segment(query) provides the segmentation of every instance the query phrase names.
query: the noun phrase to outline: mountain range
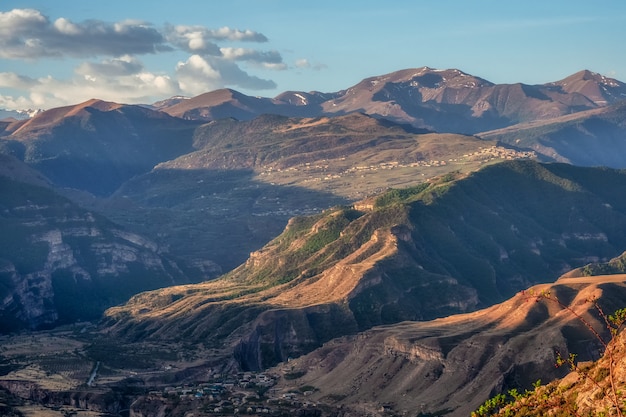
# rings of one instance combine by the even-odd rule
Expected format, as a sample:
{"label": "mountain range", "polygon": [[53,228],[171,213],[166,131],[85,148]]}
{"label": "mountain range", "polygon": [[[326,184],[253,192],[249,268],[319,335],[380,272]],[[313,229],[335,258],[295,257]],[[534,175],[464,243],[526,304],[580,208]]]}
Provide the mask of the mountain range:
{"label": "mountain range", "polygon": [[159,110],[174,116],[190,119],[211,120],[228,117],[245,120],[267,113],[296,117],[316,117],[322,115],[337,115],[360,112],[384,119],[441,132],[472,134],[530,121],[550,119],[576,112],[603,107],[623,101],[626,97],[626,83],[584,70],[562,80],[541,85],[511,84],[498,85],[455,69],[441,70],[422,67],[365,79],[353,87],[334,93],[306,92],[286,92],[272,99],[246,96],[235,91],[226,89],[210,92],[193,98],[159,106]]}
{"label": "mountain range", "polygon": [[[287,91],[274,98],[253,97],[226,89],[139,106],[95,100],[45,111],[26,120],[0,119],[0,332],[45,328],[102,317],[99,330],[115,343],[166,342],[204,351],[239,370],[262,371],[270,367],[293,376],[291,384],[320,386],[315,399],[335,406],[394,404],[394,412],[418,410],[426,415],[465,415],[492,394],[540,377],[555,378],[559,373],[544,372],[555,346],[578,351],[587,335],[553,309],[523,304],[517,292],[542,283],[575,309],[587,294],[597,294],[607,308],[619,308],[623,292],[623,275],[589,279],[590,275],[624,272],[620,256],[626,248],[626,84],[585,70],[559,81],[540,85],[498,85],[455,69],[439,70],[423,67],[372,77],[337,93]],[[540,334],[548,334],[554,345],[541,344]],[[374,380],[380,391],[367,390]],[[373,356],[380,366],[370,367]]]}

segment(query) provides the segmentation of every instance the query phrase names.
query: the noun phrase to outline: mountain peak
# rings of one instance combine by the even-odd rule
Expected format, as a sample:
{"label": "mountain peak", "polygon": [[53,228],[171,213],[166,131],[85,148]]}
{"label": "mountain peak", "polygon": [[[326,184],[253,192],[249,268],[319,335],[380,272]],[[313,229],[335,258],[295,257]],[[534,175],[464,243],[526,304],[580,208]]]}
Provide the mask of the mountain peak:
{"label": "mountain peak", "polygon": [[59,122],[65,118],[75,116],[81,113],[85,108],[93,108],[105,112],[115,110],[125,106],[122,104],[106,101],[94,98],[78,104],[70,106],[66,106],[52,109],[39,113],[30,119],[14,132],[14,135],[24,131],[37,130],[49,127]]}
{"label": "mountain peak", "polygon": [[626,99],[626,84],[612,78],[607,77],[598,73],[587,70],[582,70],[550,85],[560,86],[563,91],[570,94],[574,93],[578,93],[586,97],[590,100],[597,106],[604,106]]}
{"label": "mountain peak", "polygon": [[117,103],[105,101],[100,99],[93,98],[75,106],[68,114],[72,113],[76,113],[83,109],[88,108],[94,108],[101,111],[109,111],[118,109],[125,105]]}
{"label": "mountain peak", "polygon": [[551,84],[563,85],[568,83],[577,82],[588,81],[595,82],[600,84],[612,86],[616,86],[623,85],[620,81],[603,75],[599,73],[588,70],[585,69],[577,72],[563,79]]}

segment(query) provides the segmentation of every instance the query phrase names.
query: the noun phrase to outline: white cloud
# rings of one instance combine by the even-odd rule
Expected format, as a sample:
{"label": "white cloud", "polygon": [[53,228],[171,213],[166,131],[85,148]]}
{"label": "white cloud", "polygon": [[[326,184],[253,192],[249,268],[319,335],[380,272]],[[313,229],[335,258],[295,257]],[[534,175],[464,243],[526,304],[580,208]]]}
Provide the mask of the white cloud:
{"label": "white cloud", "polygon": [[64,18],[58,18],[54,23],[54,27],[58,32],[66,35],[73,36],[79,35],[83,33],[82,29],[79,26]]}
{"label": "white cloud", "polygon": [[[0,58],[27,62],[66,58],[90,59],[75,66],[73,74],[63,79],[50,76],[35,78],[13,72],[0,72],[0,108],[51,107],[76,103],[92,98],[128,103],[150,102],[177,94],[199,94],[226,86],[254,90],[277,88],[275,82],[249,74],[241,65],[254,69],[284,70],[288,68],[279,52],[238,47],[234,45],[223,46],[218,44],[239,42],[258,43],[269,42],[265,35],[249,29],[241,30],[228,27],[210,28],[202,26],[170,25],[158,28],[146,21],[128,20],[110,23],[95,19],[76,22],[64,17],[52,19],[35,9],[15,9],[0,13]],[[136,56],[144,54],[161,54],[175,51],[189,52],[189,58],[172,67],[171,75],[148,70]]]}
{"label": "white cloud", "polygon": [[0,87],[4,87],[16,89],[27,89],[37,84],[37,81],[31,78],[13,73],[9,72],[2,72],[0,75]]}
{"label": "white cloud", "polygon": [[203,57],[199,55],[193,55],[185,62],[179,62],[176,68],[176,73],[182,93],[195,95],[227,86],[237,87],[257,90],[275,88],[276,84],[270,80],[264,80],[248,74],[232,62],[222,59],[214,57]]}
{"label": "white cloud", "polygon": [[33,108],[33,102],[29,99],[22,96],[15,98],[11,96],[4,96],[0,95],[0,109],[15,110],[23,110]]}
{"label": "white cloud", "polygon": [[222,47],[220,51],[224,59],[235,61],[249,61],[257,63],[276,64],[282,64],[282,56],[276,51],[260,51],[248,48],[242,48]]}
{"label": "white cloud", "polygon": [[307,59],[303,58],[295,61],[295,66],[296,68],[305,69],[309,69],[320,70],[325,69],[328,67],[326,65],[322,64],[316,64],[314,65],[310,63]]}
{"label": "white cloud", "polygon": [[193,55],[185,62],[179,62],[176,68],[176,72],[180,88],[185,93],[195,95],[218,88],[223,82],[220,73],[211,66],[205,59],[198,55]]}
{"label": "white cloud", "polygon": [[295,65],[298,68],[310,68],[311,66],[311,65],[308,60],[303,58],[304,59],[300,59],[296,60]]}
{"label": "white cloud", "polygon": [[133,57],[127,55],[120,58],[107,60],[98,63],[88,62],[83,63],[74,71],[79,74],[93,76],[118,77],[136,74],[143,70],[143,65],[140,61]]}
{"label": "white cloud", "polygon": [[0,108],[15,110],[27,108],[49,108],[82,102],[92,98],[124,103],[150,103],[159,98],[180,94],[180,90],[178,82],[163,74],[156,74],[145,70],[142,63],[131,57],[125,57],[121,59],[106,60],[98,63],[83,63],[75,69],[75,76],[66,80],[57,79],[50,76],[34,79],[24,77],[14,73],[0,73],[0,86],[28,91],[21,96],[0,95]]}
{"label": "white cloud", "polygon": [[244,41],[261,42],[266,42],[269,40],[262,34],[254,31],[248,30],[240,31],[242,30],[232,29],[228,27],[223,27],[216,30],[210,30],[209,33],[212,38],[218,40]]}
{"label": "white cloud", "polygon": [[263,68],[273,70],[283,70],[287,69],[287,65],[282,62],[282,56],[276,51],[260,51],[248,48],[244,48],[222,47],[220,51],[224,59],[230,61],[244,61]]}
{"label": "white cloud", "polygon": [[0,57],[11,59],[34,59],[46,57],[57,57],[70,56],[74,57],[117,56],[125,54],[145,54],[170,49],[161,33],[147,23],[138,21],[125,21],[112,24],[97,20],[91,20],[80,23],[75,23],[65,18],[58,18],[52,23],[49,18],[43,15],[38,10],[26,9],[15,9],[8,12],[0,12]]}
{"label": "white cloud", "polygon": [[210,35],[210,29],[200,26],[192,26],[178,25],[176,26],[166,26],[165,31],[165,36],[170,43],[178,48],[191,53],[197,54],[220,55],[219,47],[211,41],[214,39]]}
{"label": "white cloud", "polygon": [[171,25],[165,26],[164,35],[168,42],[185,51],[196,54],[211,55],[221,55],[220,48],[216,45],[215,41],[238,41],[261,42],[267,42],[267,38],[260,33],[249,30],[242,31],[225,27],[213,30],[203,26]]}

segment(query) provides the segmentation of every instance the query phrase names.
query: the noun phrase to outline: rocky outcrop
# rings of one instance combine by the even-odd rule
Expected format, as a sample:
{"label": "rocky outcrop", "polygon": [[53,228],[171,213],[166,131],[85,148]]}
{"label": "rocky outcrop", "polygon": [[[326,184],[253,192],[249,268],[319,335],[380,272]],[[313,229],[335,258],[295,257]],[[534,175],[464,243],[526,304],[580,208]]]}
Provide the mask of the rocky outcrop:
{"label": "rocky outcrop", "polygon": [[0,387],[8,391],[12,394],[20,398],[32,401],[38,404],[51,407],[56,406],[68,406],[80,409],[103,413],[118,414],[121,410],[128,409],[132,399],[118,392],[106,390],[92,390],[52,391],[39,387],[35,382],[15,380],[0,380]]}
{"label": "rocky outcrop", "polygon": [[26,328],[34,329],[77,320],[95,319],[109,306],[122,302],[137,292],[185,281],[179,269],[153,241],[123,230],[98,215],[80,208],[49,189],[18,182],[0,176],[0,185],[10,191],[0,196],[0,222],[3,228],[3,235],[0,239],[0,281],[4,284],[0,294],[0,331],[11,331]]}

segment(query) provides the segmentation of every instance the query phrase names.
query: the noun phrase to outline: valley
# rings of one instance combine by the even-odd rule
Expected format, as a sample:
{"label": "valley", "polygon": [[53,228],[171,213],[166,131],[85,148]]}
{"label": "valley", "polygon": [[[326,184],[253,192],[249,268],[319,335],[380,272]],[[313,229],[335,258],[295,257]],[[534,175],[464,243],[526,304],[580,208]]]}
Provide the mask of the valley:
{"label": "valley", "polygon": [[554,367],[556,352],[576,352],[583,361],[596,360],[600,354],[601,345],[575,316],[555,304],[536,302],[532,295],[549,292],[591,323],[602,335],[607,332],[589,300],[591,296],[606,309],[618,306],[626,293],[626,274],[586,277],[562,277],[553,284],[542,284],[517,295],[504,303],[476,312],[423,322],[407,322],[377,327],[365,332],[332,340],[309,354],[261,371],[242,371],[228,359],[228,353],[198,345],[157,341],[135,342],[121,346],[113,342],[90,323],[81,323],[52,330],[2,338],[0,387],[12,393],[13,409],[26,415],[43,406],[35,415],[55,417],[73,413],[78,416],[141,415],[188,415],[191,411],[196,416],[237,415],[300,415],[323,416],[350,415],[403,415],[415,410],[426,415],[465,416],[478,407],[491,393],[514,388],[527,389],[538,379],[562,377],[568,371]]}
{"label": "valley", "polygon": [[530,389],[537,378],[548,382],[566,376],[565,368],[554,369],[555,351],[577,353],[582,361],[596,361],[603,351],[574,316],[527,295],[549,292],[607,336],[590,300],[594,299],[609,313],[624,307],[626,296],[626,145],[625,84],[585,70],[553,83],[498,85],[455,69],[439,70],[423,67],[372,77],[337,93],[288,91],[274,98],[250,97],[233,90],[217,90],[187,99],[179,97],[150,105],[128,105],[95,99],[42,112],[30,118],[0,120],[0,414],[10,416],[50,416],[197,417],[238,414],[315,417],[388,416],[466,416],[495,394]]}

